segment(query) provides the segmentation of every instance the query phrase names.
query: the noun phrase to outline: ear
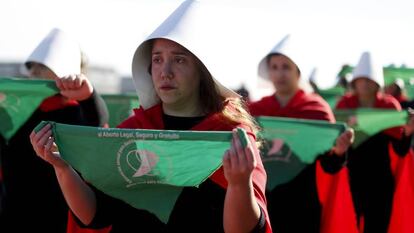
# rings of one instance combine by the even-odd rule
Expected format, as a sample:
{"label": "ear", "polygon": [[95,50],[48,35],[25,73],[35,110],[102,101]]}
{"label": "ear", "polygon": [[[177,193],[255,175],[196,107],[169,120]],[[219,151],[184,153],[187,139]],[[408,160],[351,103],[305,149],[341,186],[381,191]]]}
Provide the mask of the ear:
{"label": "ear", "polygon": [[149,64],[147,72],[151,75],[152,75],[152,63],[150,63],[150,66]]}
{"label": "ear", "polygon": [[300,79],[301,75],[301,73],[299,68],[294,62],[295,66],[298,79]]}
{"label": "ear", "polygon": [[298,83],[299,82],[301,78],[301,74],[298,68],[296,66],[296,71],[295,72]]}

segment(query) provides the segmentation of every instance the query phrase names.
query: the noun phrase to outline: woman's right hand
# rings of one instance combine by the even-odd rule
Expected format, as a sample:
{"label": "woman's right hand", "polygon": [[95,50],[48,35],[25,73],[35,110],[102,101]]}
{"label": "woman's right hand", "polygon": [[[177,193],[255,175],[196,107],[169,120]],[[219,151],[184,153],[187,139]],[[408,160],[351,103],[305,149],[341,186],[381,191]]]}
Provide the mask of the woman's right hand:
{"label": "woman's right hand", "polygon": [[40,130],[36,133],[34,130],[30,135],[30,140],[33,147],[36,153],[40,158],[54,166],[54,168],[61,168],[68,167],[68,164],[62,159],[52,136],[51,124],[47,124]]}

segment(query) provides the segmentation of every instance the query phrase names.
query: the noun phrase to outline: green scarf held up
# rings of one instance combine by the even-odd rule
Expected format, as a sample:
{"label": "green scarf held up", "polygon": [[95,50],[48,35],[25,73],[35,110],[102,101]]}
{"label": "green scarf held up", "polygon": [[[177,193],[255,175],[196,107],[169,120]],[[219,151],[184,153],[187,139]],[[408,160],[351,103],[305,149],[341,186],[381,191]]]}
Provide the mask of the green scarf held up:
{"label": "green scarf held up", "polygon": [[261,151],[262,160],[268,176],[267,183],[267,190],[271,191],[277,186],[289,182],[294,178],[307,166],[315,161],[317,156],[329,151],[334,145],[337,137],[346,130],[346,125],[342,123],[333,124],[325,121],[309,120],[288,118],[272,117],[260,117],[256,119],[262,128],[261,136],[265,141]]}
{"label": "green scarf held up", "polygon": [[[197,187],[217,170],[221,167],[223,154],[231,147],[232,132],[181,131],[120,129],[90,127],[69,125],[50,122],[42,122],[36,127],[35,131],[39,130],[47,124],[51,124],[54,138],[63,159],[81,173],[84,179],[106,194],[124,201],[134,207],[140,209],[144,209],[155,214],[162,222],[167,222],[177,199],[184,187]],[[245,130],[237,129],[243,145],[247,146],[247,136]]]}
{"label": "green scarf held up", "polygon": [[48,80],[21,79],[17,78],[6,78],[0,77],[0,134],[8,141],[30,117],[39,106],[43,100],[59,92],[54,81]]}
{"label": "green scarf held up", "polygon": [[345,93],[346,90],[344,88],[340,87],[333,87],[331,88],[318,90],[318,94],[328,103],[331,108],[332,109],[334,109],[336,107],[337,103],[342,97]]}
{"label": "green scarf held up", "polygon": [[407,121],[408,117],[408,113],[405,111],[401,111],[382,109],[361,108],[354,110],[336,110],[334,113],[337,120],[345,122],[348,122],[351,127],[355,130],[355,141],[352,147],[356,147],[366,140],[370,137],[380,132],[389,128],[405,125]]}

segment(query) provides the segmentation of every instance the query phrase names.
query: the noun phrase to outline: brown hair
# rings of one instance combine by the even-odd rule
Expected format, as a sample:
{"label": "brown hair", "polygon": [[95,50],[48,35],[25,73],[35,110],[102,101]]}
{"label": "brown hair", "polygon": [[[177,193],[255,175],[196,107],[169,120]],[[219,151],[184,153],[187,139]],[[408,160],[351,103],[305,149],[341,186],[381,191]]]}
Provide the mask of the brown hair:
{"label": "brown hair", "polygon": [[250,128],[255,135],[257,134],[260,129],[254,118],[248,113],[245,101],[241,98],[226,98],[222,96],[216,86],[211,74],[203,64],[199,60],[199,65],[201,74],[200,83],[200,100],[202,105],[205,110],[205,113],[221,113],[230,123],[235,124],[241,124]]}

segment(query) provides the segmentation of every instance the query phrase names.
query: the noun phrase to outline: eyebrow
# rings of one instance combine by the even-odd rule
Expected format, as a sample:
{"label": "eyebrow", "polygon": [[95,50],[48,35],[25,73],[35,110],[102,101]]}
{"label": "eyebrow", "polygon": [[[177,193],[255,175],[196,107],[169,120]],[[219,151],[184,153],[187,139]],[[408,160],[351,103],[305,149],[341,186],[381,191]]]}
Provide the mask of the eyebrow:
{"label": "eyebrow", "polygon": [[[188,56],[188,53],[186,52],[176,51],[172,51],[172,54],[175,55]],[[159,55],[162,53],[159,51],[154,51],[156,52],[152,52],[152,55]]]}

